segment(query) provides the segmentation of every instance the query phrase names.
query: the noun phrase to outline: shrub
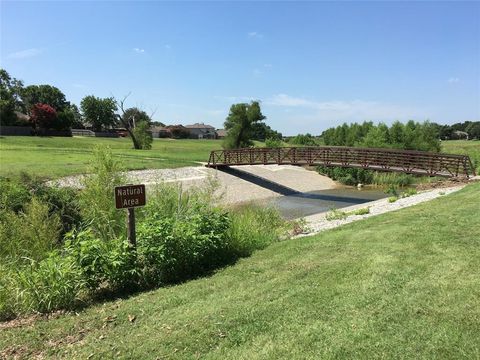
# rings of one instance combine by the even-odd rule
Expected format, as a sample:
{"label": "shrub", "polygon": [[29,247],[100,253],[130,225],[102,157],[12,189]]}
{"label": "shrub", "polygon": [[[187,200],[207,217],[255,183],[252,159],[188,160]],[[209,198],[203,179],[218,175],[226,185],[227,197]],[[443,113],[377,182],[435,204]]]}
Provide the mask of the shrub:
{"label": "shrub", "polygon": [[402,198],[410,197],[411,196],[417,194],[417,190],[414,188],[409,188],[402,193]]}
{"label": "shrub", "polygon": [[370,213],[370,208],[368,207],[364,208],[361,208],[356,210],[352,212],[355,215],[365,215]]}
{"label": "shrub", "polygon": [[335,180],[340,182],[345,185],[356,185],[360,183],[365,184],[371,184],[373,180],[373,172],[368,170],[352,168],[330,167],[318,166],[317,171],[321,174],[325,175]]}
{"label": "shrub", "polygon": [[133,133],[140,147],[140,149],[144,149],[146,150],[151,149],[153,139],[152,134],[149,128],[148,122],[144,121],[141,121],[137,123],[135,128],[133,129]]}
{"label": "shrub", "polygon": [[395,202],[399,199],[398,198],[397,196],[392,196],[388,198],[388,202],[391,203]]}
{"label": "shrub", "polygon": [[114,187],[124,184],[126,181],[124,176],[120,171],[120,165],[114,158],[110,149],[98,147],[94,149],[94,159],[90,168],[90,175],[87,175],[83,181],[84,188],[81,192],[79,197],[80,211],[84,220],[90,227],[95,235],[106,241],[118,237],[124,229],[124,212],[117,210],[114,205]]}
{"label": "shrub", "polygon": [[32,106],[30,120],[36,129],[47,129],[51,127],[54,123],[57,117],[57,113],[54,108],[47,104],[37,103]]}
{"label": "shrub", "polygon": [[83,284],[79,269],[69,256],[64,256],[58,251],[53,251],[44,259],[39,262],[32,260],[30,264],[16,272],[14,276],[14,282],[16,290],[15,299],[15,306],[17,313],[37,311],[38,312],[48,312],[57,309],[65,309],[72,308],[79,299],[80,293],[83,288]]}
{"label": "shrub", "polygon": [[80,270],[82,280],[87,287],[93,292],[100,287],[105,290],[112,292],[119,292],[129,288],[129,292],[135,289],[138,279],[137,275],[135,254],[128,243],[123,239],[114,239],[106,241],[96,238],[92,232],[88,230],[73,232],[68,234],[65,246],[66,250]]}
{"label": "shrub", "polygon": [[227,214],[219,210],[209,209],[205,207],[184,215],[182,221],[171,217],[164,217],[158,213],[148,217],[138,228],[137,250],[139,263],[142,267],[142,276],[148,286],[153,286],[161,284],[181,281],[201,275],[208,271],[231,261],[226,255],[226,251],[228,244],[226,234],[229,224],[229,219]]}
{"label": "shrub", "polygon": [[338,220],[342,220],[347,218],[348,216],[349,215],[345,212],[337,209],[334,209],[332,210],[326,214],[325,218],[329,221]]}
{"label": "shrub", "polygon": [[282,140],[278,139],[269,138],[265,140],[265,146],[268,148],[278,148],[283,146]]}
{"label": "shrub", "polygon": [[53,249],[58,240],[61,224],[58,215],[49,213],[49,206],[34,197],[25,207],[25,210],[17,214],[9,210],[0,211],[0,257],[5,258],[9,257],[15,259],[19,262],[26,258],[34,259],[38,261],[44,257],[46,253]]}
{"label": "shrub", "polygon": [[48,205],[50,214],[55,214],[59,216],[61,223],[61,230],[60,235],[64,234],[80,224],[81,218],[76,190],[69,188],[63,188],[51,186],[47,186],[43,180],[38,178],[33,177],[25,173],[21,173],[18,180],[14,180],[6,178],[0,178],[0,209],[9,210],[17,213],[24,209],[34,195],[40,202]]}
{"label": "shrub", "polygon": [[27,188],[18,182],[12,180],[7,178],[2,177],[0,180],[0,209],[7,210],[18,212],[23,209],[24,204],[30,201],[31,195]]}
{"label": "shrub", "polygon": [[375,172],[373,175],[372,183],[376,185],[393,185],[401,187],[408,186],[412,184],[415,180],[414,176],[408,174],[398,173]]}
{"label": "shrub", "polygon": [[256,250],[262,249],[271,244],[280,240],[288,230],[289,225],[281,217],[278,211],[274,208],[261,206],[253,204],[249,204],[234,209],[231,213],[231,224],[228,230],[229,246],[229,252],[236,257],[242,257],[251,255]]}

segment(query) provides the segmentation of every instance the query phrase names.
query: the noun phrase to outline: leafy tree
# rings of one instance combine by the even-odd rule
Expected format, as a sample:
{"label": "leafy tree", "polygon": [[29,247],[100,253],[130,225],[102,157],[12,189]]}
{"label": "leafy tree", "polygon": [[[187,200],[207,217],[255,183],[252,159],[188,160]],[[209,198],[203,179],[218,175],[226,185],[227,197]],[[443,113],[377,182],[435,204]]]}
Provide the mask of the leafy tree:
{"label": "leafy tree", "polygon": [[263,122],[257,122],[252,125],[252,138],[253,140],[264,141],[267,139],[272,139],[281,140],[282,138],[282,134],[274,130],[268,125]]}
{"label": "leafy tree", "polygon": [[395,121],[392,125],[390,129],[390,139],[392,144],[396,147],[403,147],[404,141],[404,125],[398,121]]}
{"label": "leafy tree", "polygon": [[480,139],[480,122],[472,122],[466,127],[466,131],[472,139],[477,138],[475,139]]}
{"label": "leafy tree", "polygon": [[18,121],[15,111],[25,112],[24,106],[22,102],[20,97],[20,93],[23,87],[22,81],[10,77],[7,71],[3,69],[0,69],[0,121],[2,125],[17,125]]}
{"label": "leafy tree", "polygon": [[30,120],[32,124],[36,130],[45,129],[51,128],[57,118],[57,113],[54,108],[47,104],[38,103],[32,106]]}
{"label": "leafy tree", "polygon": [[385,131],[385,129],[378,127],[372,127],[365,137],[362,142],[362,146],[367,147],[375,148],[376,147],[387,147],[388,139],[388,135]]}
{"label": "leafy tree", "polygon": [[138,122],[137,121],[135,128],[133,129],[133,133],[140,148],[141,149],[151,149],[153,140],[151,131],[149,129],[150,127],[147,121],[142,120]]}
{"label": "leafy tree", "polygon": [[250,104],[246,103],[241,103],[232,105],[228,116],[224,124],[225,129],[228,131],[224,141],[224,148],[234,148],[249,147],[253,145],[252,138],[253,140],[253,128],[254,124],[260,122],[266,118],[261,111],[260,105],[258,101],[252,101]]}
{"label": "leafy tree", "polygon": [[296,145],[309,146],[317,146],[315,139],[311,134],[307,133],[308,134],[299,134],[291,139],[290,139],[289,143]]}
{"label": "leafy tree", "polygon": [[122,123],[127,124],[132,128],[135,128],[137,123],[144,122],[146,122],[148,126],[149,125],[151,124],[151,118],[146,112],[135,107],[131,108],[129,108],[125,110],[122,116]]}
{"label": "leafy tree", "polygon": [[[118,118],[121,123],[126,129],[133,143],[134,149],[142,149],[142,144],[137,138],[137,134],[134,130],[135,125],[136,121],[136,117],[143,118],[143,121],[149,124],[151,120],[149,116],[144,112],[136,108],[131,108],[125,109],[124,106],[126,100],[130,94],[128,94],[121,100],[115,102],[120,109],[123,115],[118,115]],[[146,136],[146,134],[139,134],[142,136]]]}
{"label": "leafy tree", "polygon": [[94,131],[100,131],[104,128],[117,125],[117,115],[115,114],[117,107],[115,100],[112,98],[100,98],[90,95],[83,98],[81,102],[81,108],[85,122],[90,123]]}
{"label": "leafy tree", "polygon": [[57,88],[53,86],[49,85],[31,85],[24,88],[21,92],[21,96],[24,103],[26,107],[27,111],[32,109],[33,105],[39,103],[46,104],[52,107],[58,112],[62,111],[69,106],[69,102],[66,99],[64,94]]}

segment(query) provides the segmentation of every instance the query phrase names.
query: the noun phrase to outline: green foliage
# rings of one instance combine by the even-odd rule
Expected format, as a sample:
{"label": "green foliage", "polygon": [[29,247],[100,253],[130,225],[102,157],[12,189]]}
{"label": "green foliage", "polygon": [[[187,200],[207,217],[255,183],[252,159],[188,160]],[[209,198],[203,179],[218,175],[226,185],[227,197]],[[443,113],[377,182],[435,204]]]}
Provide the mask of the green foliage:
{"label": "green foliage", "polygon": [[378,148],[393,148],[411,150],[433,151],[437,152],[440,151],[440,144],[438,130],[438,126],[428,121],[421,123],[410,121],[404,125],[397,121],[389,127],[383,123],[375,125],[371,122],[365,122],[362,124],[354,123],[349,125],[347,124],[325,130],[322,135],[325,145],[336,146],[358,146]]}
{"label": "green foliage", "polygon": [[125,184],[125,177],[120,171],[120,166],[118,162],[114,157],[110,149],[98,147],[94,151],[94,157],[90,167],[90,174],[85,176],[83,180],[84,189],[79,196],[79,202],[82,216],[84,220],[91,228],[95,235],[106,241],[110,239],[115,238],[124,230],[124,213],[116,209],[114,205],[114,187]]}
{"label": "green foliage", "polygon": [[66,100],[65,96],[62,91],[55,87],[50,85],[31,85],[26,87],[22,90],[21,95],[23,101],[28,112],[35,104],[40,103],[49,105],[57,111],[60,112],[69,106],[69,104]]}
{"label": "green foliage", "polygon": [[414,183],[415,179],[413,175],[401,173],[387,172],[373,172],[373,178],[371,179],[371,183],[377,185],[394,185],[399,187],[403,187],[408,186]]}
{"label": "green foliage", "polygon": [[25,110],[21,101],[20,95],[23,88],[23,82],[11,77],[6,70],[0,68],[0,125],[20,125],[15,112],[16,111],[24,112]]}
{"label": "green foliage", "polygon": [[94,131],[100,131],[104,128],[111,126],[117,125],[117,117],[115,113],[117,109],[116,101],[112,98],[100,98],[90,95],[83,98],[80,105],[83,115],[85,122],[89,123],[93,127]]}
{"label": "green foliage", "polygon": [[231,220],[231,224],[228,231],[228,236],[230,244],[230,248],[229,252],[233,254],[237,257],[249,256],[256,250],[262,249],[271,244],[280,240],[288,230],[288,226],[282,218],[276,209],[252,204],[239,207],[232,211]]}
{"label": "green foliage", "polygon": [[279,148],[283,146],[283,144],[282,140],[275,139],[271,138],[267,138],[265,142],[265,147],[270,148]]}
{"label": "green foliage", "polygon": [[404,198],[414,195],[418,194],[417,193],[417,190],[414,188],[409,188],[407,189],[403,192],[401,197]]}
{"label": "green foliage", "polygon": [[3,176],[0,180],[0,210],[9,210],[17,212],[23,209],[23,205],[29,201],[31,197],[31,193],[29,192],[28,188],[19,183],[8,178],[3,178]]}
{"label": "green foliage", "polygon": [[24,210],[20,211],[18,214],[10,210],[4,210],[0,211],[0,259],[13,258],[23,261],[27,258],[35,260],[39,260],[43,258],[47,252],[53,249],[58,240],[61,227],[61,223],[57,214],[50,214],[49,206],[38,199],[34,197],[30,202],[23,206]]}
{"label": "green foliage", "polygon": [[348,212],[336,209],[334,209],[328,212],[325,216],[326,220],[330,221],[337,220],[343,220],[347,218],[352,215],[356,215],[358,216],[365,215],[370,213],[370,207],[364,207],[366,208],[361,208],[351,211]]}
{"label": "green foliage", "polygon": [[135,253],[131,248],[128,242],[123,239],[113,239],[106,241],[96,238],[90,230],[84,230],[77,232],[72,232],[68,234],[65,246],[66,253],[72,258],[80,270],[82,280],[87,287],[93,292],[98,291],[100,287],[104,291],[108,291],[114,293],[127,290],[129,292],[135,290],[138,279],[136,267],[136,257]]}
{"label": "green foliage", "polygon": [[32,177],[27,174],[22,173],[19,179],[15,180],[7,178],[0,178],[0,209],[12,211],[16,213],[20,212],[31,199],[33,195],[41,202],[48,205],[50,215],[54,214],[59,216],[61,223],[61,234],[64,234],[80,224],[81,220],[78,203],[77,192],[73,189],[48,186],[41,179]]}
{"label": "green foliage", "polygon": [[334,180],[338,181],[345,185],[356,185],[360,183],[363,184],[371,184],[373,181],[374,175],[373,171],[355,168],[329,167],[319,166],[316,168],[319,173],[327,176]]}
{"label": "green foliage", "polygon": [[397,197],[399,196],[398,190],[396,186],[394,184],[390,184],[384,192],[387,194]]}
{"label": "green foliage", "polygon": [[289,140],[289,144],[303,146],[316,146],[318,145],[315,138],[311,134],[307,133],[308,134],[299,134],[291,139]]}
{"label": "green foliage", "polygon": [[347,218],[348,216],[346,212],[336,209],[334,209],[330,211],[325,215],[326,220],[330,221],[337,220],[343,220]]}
{"label": "green foliage", "polygon": [[31,263],[14,273],[13,283],[16,291],[15,296],[15,307],[17,313],[32,312],[49,312],[56,309],[68,309],[73,307],[79,300],[80,293],[83,288],[83,284],[79,269],[69,256],[64,256],[58,251],[53,251],[47,257],[40,261],[31,261]]}
{"label": "green foliage", "polygon": [[395,202],[399,199],[398,196],[392,196],[388,198],[388,202],[390,203],[394,203]]}
{"label": "green foliage", "polygon": [[269,139],[280,141],[282,140],[282,134],[274,130],[268,125],[263,122],[259,121],[252,124],[252,139],[255,140],[261,141],[265,141]]}
{"label": "green foliage", "polygon": [[254,124],[260,122],[266,118],[261,111],[259,101],[252,101],[250,104],[244,103],[235,104],[231,106],[229,114],[224,124],[225,129],[228,131],[224,141],[224,147],[228,149],[237,148],[249,147],[253,145],[253,131]]}
{"label": "green foliage", "polygon": [[370,208],[368,207],[364,207],[366,208],[361,208],[353,211],[352,213],[355,215],[365,215],[370,213]]}
{"label": "green foliage", "polygon": [[135,137],[137,142],[140,149],[151,149],[153,140],[151,131],[149,130],[149,126],[147,122],[145,121],[140,121],[138,122],[137,122],[136,126],[133,130],[134,137]]}
{"label": "green foliage", "polygon": [[232,261],[226,254],[228,244],[226,233],[229,226],[229,217],[225,212],[204,207],[188,214],[181,221],[170,218],[163,218],[162,213],[146,218],[138,229],[138,258],[143,267],[142,277],[149,286],[181,281],[201,275],[208,271]]}

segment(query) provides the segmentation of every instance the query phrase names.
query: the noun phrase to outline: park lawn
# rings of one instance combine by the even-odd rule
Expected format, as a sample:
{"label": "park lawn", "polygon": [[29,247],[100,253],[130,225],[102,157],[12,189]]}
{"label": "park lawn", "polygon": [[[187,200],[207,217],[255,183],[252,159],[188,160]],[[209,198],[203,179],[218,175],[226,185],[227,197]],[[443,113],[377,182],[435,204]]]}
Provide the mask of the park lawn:
{"label": "park lawn", "polygon": [[480,173],[480,140],[449,140],[447,141],[442,141],[442,152],[456,154],[469,155],[472,162],[473,163],[477,173]]}
{"label": "park lawn", "polygon": [[87,308],[77,314],[60,315],[49,320],[41,320],[16,328],[0,328],[0,357],[13,354],[29,358],[33,357],[106,359],[110,358],[149,359],[164,358],[255,359],[383,358],[387,359],[480,358],[480,183],[475,183],[456,193],[413,207],[367,219],[310,237],[280,242],[208,277]]}
{"label": "park lawn", "polygon": [[90,161],[93,149],[97,146],[105,146],[111,148],[113,153],[128,170],[139,169],[164,168],[171,168],[187,166],[199,166],[198,162],[207,162],[210,151],[221,148],[221,140],[188,140],[154,139],[151,150],[133,150],[130,138],[58,137],[37,137],[3,136],[0,140],[0,176],[17,176],[21,171],[43,177],[54,178],[86,172]]}

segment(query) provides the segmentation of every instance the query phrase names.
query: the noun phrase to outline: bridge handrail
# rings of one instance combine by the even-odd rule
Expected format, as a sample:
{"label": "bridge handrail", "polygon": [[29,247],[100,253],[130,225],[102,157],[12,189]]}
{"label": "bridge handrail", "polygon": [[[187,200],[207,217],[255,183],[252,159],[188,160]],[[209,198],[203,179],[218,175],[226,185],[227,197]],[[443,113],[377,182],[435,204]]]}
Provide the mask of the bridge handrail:
{"label": "bridge handrail", "polygon": [[207,167],[212,167],[236,165],[275,164],[285,164],[300,165],[304,164],[315,165],[357,167],[377,170],[445,176],[457,176],[461,173],[466,176],[475,175],[475,170],[469,156],[465,155],[439,153],[411,150],[384,148],[371,148],[328,146],[316,146],[314,147],[291,147],[269,148],[248,148],[215,150],[211,151]]}

